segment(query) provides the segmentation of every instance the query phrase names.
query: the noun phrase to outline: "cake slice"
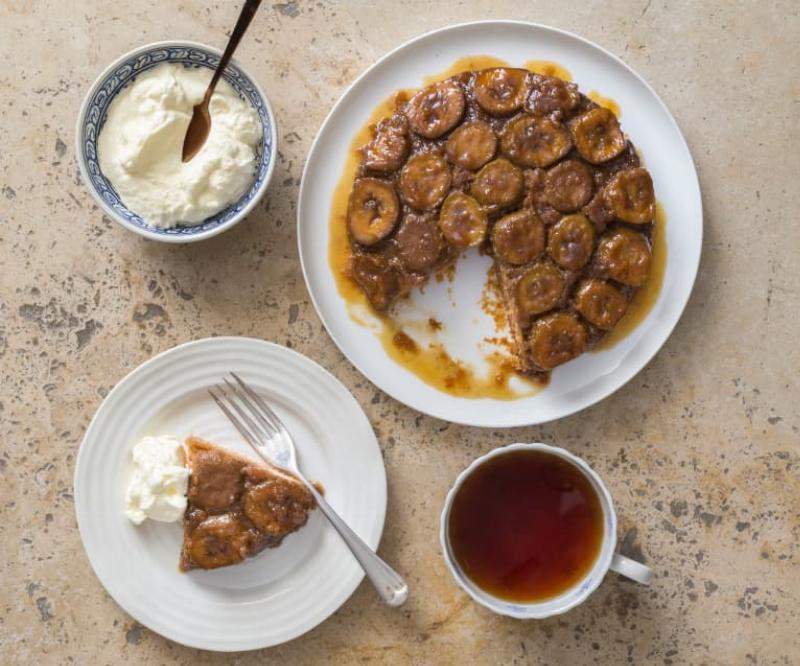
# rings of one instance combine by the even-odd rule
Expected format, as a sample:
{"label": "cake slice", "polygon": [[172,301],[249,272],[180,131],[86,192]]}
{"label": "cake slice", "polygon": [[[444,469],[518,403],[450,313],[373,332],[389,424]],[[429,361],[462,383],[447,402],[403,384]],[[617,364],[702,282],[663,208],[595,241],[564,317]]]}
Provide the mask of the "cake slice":
{"label": "cake slice", "polygon": [[313,497],[301,481],[289,473],[230,452],[191,435],[185,442],[187,465],[190,471],[187,508],[183,520],[184,535],[179,567],[183,571],[198,569],[212,569],[237,564],[267,548],[277,547],[287,535],[301,528],[308,521],[309,512],[316,506]]}

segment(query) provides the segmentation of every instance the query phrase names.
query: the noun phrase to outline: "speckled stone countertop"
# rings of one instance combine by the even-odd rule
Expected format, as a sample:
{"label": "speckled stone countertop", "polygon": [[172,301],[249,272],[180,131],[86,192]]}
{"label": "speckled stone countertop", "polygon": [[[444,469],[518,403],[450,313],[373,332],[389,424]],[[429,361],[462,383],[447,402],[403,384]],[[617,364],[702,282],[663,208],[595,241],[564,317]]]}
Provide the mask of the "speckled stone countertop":
{"label": "speckled stone countertop", "polygon": [[[800,357],[797,327],[800,233],[800,89],[798,4],[792,0],[741,3],[650,0],[536,2],[265,2],[238,55],[271,96],[282,134],[278,165],[268,196],[248,220],[215,240],[187,246],[168,246],[137,238],[102,216],[80,181],[72,149],[75,115],[88,85],[113,58],[136,45],[167,38],[186,38],[221,45],[239,10],[236,2],[1,0],[0,201],[0,662],[6,664],[516,663],[521,664],[800,664]],[[304,157],[325,114],[350,81],[381,54],[420,33],[458,21],[494,17],[537,21],[578,32],[622,57],[649,81],[674,112],[697,161],[705,208],[705,235],[699,276],[688,309],[664,348],[628,386],[588,411],[546,426],[494,432],[455,426],[415,413],[379,392],[343,358],[320,325],[303,283],[295,245],[295,206]],[[140,626],[111,601],[90,569],[77,532],[72,499],[72,469],[83,432],[103,397],[118,380],[151,355],[190,339],[222,334],[254,336],[291,346],[327,367],[353,391],[376,429],[387,467],[389,506],[381,553],[408,577],[414,594],[400,611],[383,607],[365,584],[335,615],[307,635],[272,650],[228,656],[182,648]],[[557,443],[586,458],[606,480],[618,506],[622,552],[643,558],[657,573],[649,589],[610,574],[589,602],[561,617],[528,623],[491,615],[453,584],[438,551],[437,532],[440,507],[453,477],[474,457],[502,443],[535,440]]]}

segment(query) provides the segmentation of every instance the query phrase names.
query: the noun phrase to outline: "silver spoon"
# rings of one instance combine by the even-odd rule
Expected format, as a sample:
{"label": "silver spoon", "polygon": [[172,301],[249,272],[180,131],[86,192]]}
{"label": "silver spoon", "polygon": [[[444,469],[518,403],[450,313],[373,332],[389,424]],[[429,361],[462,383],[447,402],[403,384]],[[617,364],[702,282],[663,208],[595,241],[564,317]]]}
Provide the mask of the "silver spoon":
{"label": "silver spoon", "polygon": [[233,54],[260,4],[261,0],[246,0],[222,57],[215,70],[202,101],[194,106],[192,116],[184,138],[182,153],[182,159],[184,163],[189,161],[198,153],[205,143],[209,135],[211,127],[211,118],[209,110],[209,103],[220,76],[227,66]]}

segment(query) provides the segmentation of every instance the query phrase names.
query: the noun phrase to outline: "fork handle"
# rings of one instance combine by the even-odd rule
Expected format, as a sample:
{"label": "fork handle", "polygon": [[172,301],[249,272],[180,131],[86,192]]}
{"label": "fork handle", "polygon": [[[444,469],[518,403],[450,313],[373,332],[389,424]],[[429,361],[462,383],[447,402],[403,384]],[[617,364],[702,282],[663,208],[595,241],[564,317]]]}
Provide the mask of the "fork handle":
{"label": "fork handle", "polygon": [[387,605],[395,607],[404,603],[408,596],[408,587],[403,578],[384,561],[348,526],[311,483],[303,479],[306,483],[319,508],[346,544],[360,565],[380,596]]}

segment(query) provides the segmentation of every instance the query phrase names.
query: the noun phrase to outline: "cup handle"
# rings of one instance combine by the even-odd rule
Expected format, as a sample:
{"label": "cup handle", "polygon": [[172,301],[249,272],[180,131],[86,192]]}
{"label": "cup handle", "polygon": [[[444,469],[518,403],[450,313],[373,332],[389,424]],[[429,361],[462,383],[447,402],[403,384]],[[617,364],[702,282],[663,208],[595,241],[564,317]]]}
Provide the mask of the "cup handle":
{"label": "cup handle", "polygon": [[653,571],[645,565],[618,553],[614,553],[610,566],[611,569],[617,573],[641,584],[649,585],[653,576]]}

